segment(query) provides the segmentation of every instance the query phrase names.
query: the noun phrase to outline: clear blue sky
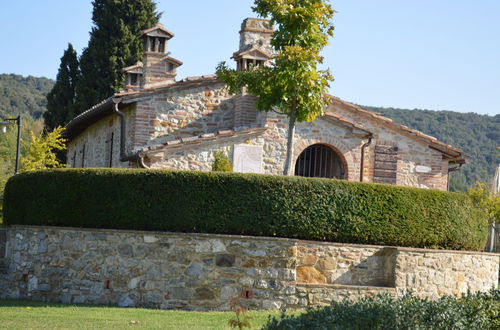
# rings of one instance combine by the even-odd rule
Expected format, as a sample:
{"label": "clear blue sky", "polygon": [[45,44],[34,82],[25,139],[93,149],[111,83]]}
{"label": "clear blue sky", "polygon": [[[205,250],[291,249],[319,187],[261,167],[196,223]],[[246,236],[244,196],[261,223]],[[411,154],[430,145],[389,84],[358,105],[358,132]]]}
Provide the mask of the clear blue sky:
{"label": "clear blue sky", "polygon": [[[474,112],[493,115],[500,113],[500,0],[338,0],[330,2],[338,12],[335,17],[336,35],[324,52],[325,65],[331,69],[336,79],[331,88],[331,93],[346,100],[364,105]],[[91,22],[91,0],[17,0],[3,2],[0,14],[0,73],[12,73],[55,78],[61,56],[69,41],[80,52],[87,45]],[[177,36],[170,42],[171,55],[184,62],[179,72],[178,78],[213,73],[217,63],[223,60],[230,61],[231,54],[238,49],[239,27],[243,18],[255,16],[251,11],[252,0],[157,0],[159,11],[163,12],[162,23]]]}

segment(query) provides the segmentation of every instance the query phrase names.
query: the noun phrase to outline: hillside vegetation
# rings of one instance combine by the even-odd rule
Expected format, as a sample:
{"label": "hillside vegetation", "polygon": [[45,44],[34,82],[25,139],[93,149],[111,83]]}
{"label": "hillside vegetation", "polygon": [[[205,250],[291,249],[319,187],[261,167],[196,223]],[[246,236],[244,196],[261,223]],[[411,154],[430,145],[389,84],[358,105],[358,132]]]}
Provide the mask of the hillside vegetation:
{"label": "hillside vegetation", "polygon": [[451,191],[466,190],[477,181],[488,182],[492,180],[496,167],[500,162],[500,151],[496,148],[500,146],[500,114],[495,116],[481,115],[473,113],[461,113],[449,111],[413,110],[390,108],[384,108],[365,106],[364,108],[381,114],[392,119],[397,122],[435,137],[455,147],[461,148],[465,153],[467,162],[459,171],[452,174]]}
{"label": "hillside vegetation", "polygon": [[30,76],[24,77],[20,75],[10,74],[0,74],[0,115],[7,116],[25,114],[29,115],[35,119],[39,119],[45,111],[47,102],[46,96],[52,88],[54,84],[53,80],[46,78],[39,78]]}

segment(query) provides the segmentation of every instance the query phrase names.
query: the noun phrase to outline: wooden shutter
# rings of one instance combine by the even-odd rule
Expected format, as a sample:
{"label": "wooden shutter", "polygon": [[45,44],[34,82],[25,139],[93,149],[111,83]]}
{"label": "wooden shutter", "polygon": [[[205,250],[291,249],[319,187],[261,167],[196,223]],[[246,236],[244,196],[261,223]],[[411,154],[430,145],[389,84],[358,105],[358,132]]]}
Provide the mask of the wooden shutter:
{"label": "wooden shutter", "polygon": [[398,147],[382,145],[377,145],[375,148],[375,156],[374,179],[374,183],[380,183],[396,185],[397,175],[397,163]]}

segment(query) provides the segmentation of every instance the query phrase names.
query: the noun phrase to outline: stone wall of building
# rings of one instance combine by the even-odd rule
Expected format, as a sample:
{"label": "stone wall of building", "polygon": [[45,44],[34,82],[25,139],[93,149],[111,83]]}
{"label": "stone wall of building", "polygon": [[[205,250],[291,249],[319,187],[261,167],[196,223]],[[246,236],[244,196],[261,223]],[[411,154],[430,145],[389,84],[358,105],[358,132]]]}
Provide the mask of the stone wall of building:
{"label": "stone wall of building", "polygon": [[[389,146],[397,147],[397,171],[396,184],[400,186],[408,186],[441,190],[447,190],[448,180],[448,162],[443,160],[443,154],[429,147],[428,144],[420,142],[396,130],[389,125],[378,120],[370,116],[363,115],[354,111],[341,103],[333,101],[327,111],[335,113],[345,118],[361,125],[374,134],[374,140],[371,146],[366,150],[367,156],[367,181],[373,181],[374,171],[374,151],[376,145]],[[423,166],[431,169],[428,173],[419,172],[416,166]]]}
{"label": "stone wall of building", "polygon": [[234,95],[230,95],[223,84],[214,82],[196,84],[190,87],[180,86],[176,88],[170,88],[146,99],[138,100],[137,109],[137,129],[135,133],[134,146],[139,147],[146,145],[155,145],[182,138],[197,136],[207,133],[214,133],[220,130],[232,129],[234,127],[235,105]]}
{"label": "stone wall of building", "polygon": [[[312,122],[305,122],[297,123],[294,139],[294,152],[292,162],[292,174],[294,171],[296,162],[301,153],[308,147],[315,144],[323,144],[328,146],[334,150],[340,158],[344,166],[345,179],[352,181],[359,181],[360,175],[360,167],[361,147],[368,140],[352,134],[351,130],[338,125],[333,124],[321,118],[318,118]],[[282,174],[286,156],[286,152],[288,125],[288,120],[286,116],[277,114],[273,112],[268,112],[265,118],[266,124],[269,128],[262,137],[264,141],[264,149],[263,166],[265,173],[272,174]]]}
{"label": "stone wall of building", "polygon": [[[151,167],[190,170],[210,170],[214,152],[223,148],[232,161],[234,146],[242,143],[262,146],[262,156],[261,173],[272,174],[282,174],[285,160],[288,123],[287,117],[273,112],[265,113],[258,112],[250,103],[252,98],[248,94],[244,97],[229,94],[227,88],[212,76],[189,79],[174,86],[166,87],[136,100],[126,109],[128,129],[127,144],[128,151],[177,142],[181,145],[158,152],[148,152],[146,160]],[[359,124],[374,135],[372,143],[365,150],[363,181],[388,183],[406,186],[447,190],[448,176],[448,162],[443,159],[443,155],[426,144],[403,134],[386,124],[358,113],[342,103],[333,102],[328,111]],[[294,156],[292,162],[292,174],[298,157],[305,149],[314,144],[327,145],[337,153],[344,168],[343,178],[352,181],[360,181],[361,151],[363,145],[368,142],[366,134],[354,134],[352,128],[324,117],[319,117],[312,122],[297,123],[294,141]],[[131,165],[119,161],[119,117],[111,115],[90,126],[69,143],[67,164],[71,167],[126,167]],[[230,139],[215,137],[208,143],[188,143],[190,139],[227,130],[251,128],[266,127],[266,131],[257,136]],[[394,164],[384,164],[395,169],[387,170],[376,169],[377,151],[390,147],[395,151]],[[113,142],[111,163],[111,141]]]}
{"label": "stone wall of building", "polygon": [[0,275],[0,298],[26,299],[72,303],[93,303],[171,309],[200,310],[228,310],[229,298],[239,296],[243,304],[252,309],[294,309],[326,304],[334,299],[353,298],[385,292],[396,297],[410,289],[421,296],[433,298],[446,294],[460,295],[468,291],[486,291],[498,285],[499,255],[468,252],[429,250],[327,243],[286,239],[197,234],[184,234],[43,227],[13,226],[7,229],[7,243],[5,257],[6,272]]}
{"label": "stone wall of building", "polygon": [[[126,168],[130,167],[128,162],[120,162],[120,118],[116,115],[111,115],[97,122],[89,127],[68,143],[67,150],[67,166],[73,168],[103,168],[107,167],[120,168]],[[135,105],[130,105],[121,111],[126,115],[127,132],[126,143],[127,152],[130,152],[133,144],[133,136],[135,121]]]}
{"label": "stone wall of building", "polygon": [[[282,174],[286,153],[287,127],[288,119],[284,116],[269,113],[260,115],[268,129],[262,133],[251,136],[227,138],[223,137],[218,137],[209,142],[196,144],[191,143],[175,145],[174,148],[166,148],[155,153],[149,153],[148,158],[153,168],[171,168],[183,170],[210,170],[212,165],[214,152],[218,150],[224,150],[230,160],[233,160],[234,146],[244,144],[262,146],[262,174]],[[344,178],[353,181],[359,181],[361,147],[367,140],[351,134],[350,130],[340,126],[336,126],[322,119],[318,119],[310,123],[298,123],[295,136],[295,150],[292,162],[292,174],[295,163],[302,151],[314,144],[324,144],[334,149],[341,159],[344,166],[345,174]]]}

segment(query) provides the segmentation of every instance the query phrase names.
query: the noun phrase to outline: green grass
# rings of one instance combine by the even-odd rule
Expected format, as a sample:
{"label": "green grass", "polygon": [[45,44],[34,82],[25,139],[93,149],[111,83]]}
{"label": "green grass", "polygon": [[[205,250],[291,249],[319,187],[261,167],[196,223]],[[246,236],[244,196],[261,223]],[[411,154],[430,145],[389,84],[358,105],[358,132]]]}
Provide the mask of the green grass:
{"label": "green grass", "polygon": [[[69,305],[40,302],[33,302],[14,300],[0,300],[0,329],[7,329],[141,329],[187,329],[191,330],[198,329],[230,329],[227,323],[229,319],[233,317],[235,313],[227,312],[196,312],[170,311],[130,308],[121,308],[101,306],[75,305]],[[266,322],[269,314],[278,315],[278,312],[258,312],[252,311],[248,313],[251,317],[252,329],[260,329]]]}

